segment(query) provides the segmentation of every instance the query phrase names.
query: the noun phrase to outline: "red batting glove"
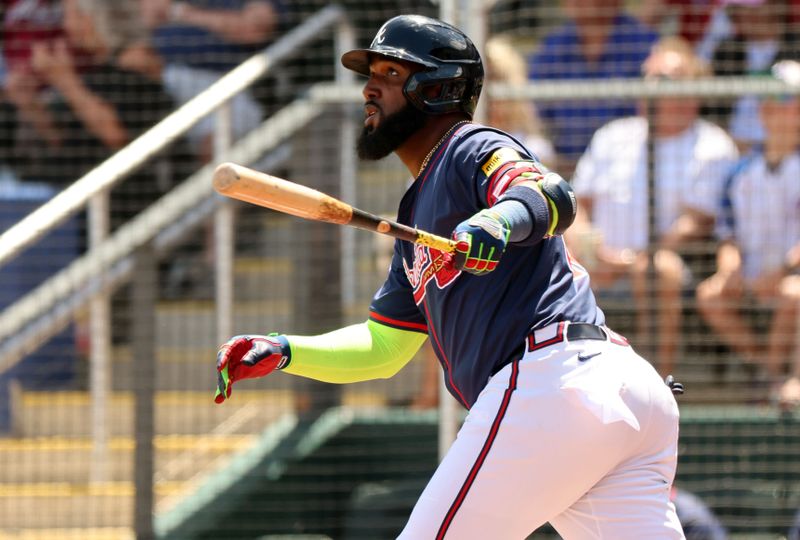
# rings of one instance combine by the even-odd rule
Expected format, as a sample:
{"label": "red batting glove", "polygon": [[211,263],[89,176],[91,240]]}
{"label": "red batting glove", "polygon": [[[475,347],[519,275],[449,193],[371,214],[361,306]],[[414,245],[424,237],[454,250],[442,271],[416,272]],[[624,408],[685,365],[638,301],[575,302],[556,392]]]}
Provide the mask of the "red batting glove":
{"label": "red batting glove", "polygon": [[217,375],[218,379],[217,388],[214,400],[219,403],[230,397],[233,383],[238,380],[262,377],[267,375],[276,369],[281,369],[289,364],[291,356],[290,347],[287,339],[283,336],[275,334],[267,336],[256,335],[250,336],[235,336],[220,347],[217,356]]}

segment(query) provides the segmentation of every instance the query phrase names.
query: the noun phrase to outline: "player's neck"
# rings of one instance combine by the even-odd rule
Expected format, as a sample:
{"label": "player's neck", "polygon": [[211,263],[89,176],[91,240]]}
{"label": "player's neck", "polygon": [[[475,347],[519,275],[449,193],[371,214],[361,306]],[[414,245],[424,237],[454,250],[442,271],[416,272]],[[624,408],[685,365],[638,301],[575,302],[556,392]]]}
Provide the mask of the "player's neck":
{"label": "player's neck", "polygon": [[421,128],[396,150],[397,155],[415,178],[427,164],[435,151],[444,141],[453,127],[460,123],[469,120],[464,114],[447,114],[439,116],[430,116],[425,125]]}

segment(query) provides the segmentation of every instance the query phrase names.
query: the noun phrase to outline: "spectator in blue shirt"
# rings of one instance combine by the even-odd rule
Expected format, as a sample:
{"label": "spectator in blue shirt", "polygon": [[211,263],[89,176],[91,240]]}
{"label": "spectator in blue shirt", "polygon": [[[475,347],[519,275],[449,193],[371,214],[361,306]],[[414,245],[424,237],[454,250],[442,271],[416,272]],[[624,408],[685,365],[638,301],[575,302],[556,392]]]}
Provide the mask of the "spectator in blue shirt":
{"label": "spectator in blue shirt", "polygon": [[[142,15],[151,32],[151,41],[164,62],[163,81],[169,93],[179,105],[186,103],[226,73],[272,42],[279,33],[284,17],[284,9],[279,0],[194,0],[182,2],[171,0],[140,0]],[[231,102],[235,140],[255,128],[267,114],[265,107],[273,101],[271,82],[266,79],[258,82],[254,88],[237,95]],[[210,160],[213,153],[214,117],[207,117],[189,131],[188,137],[195,151],[204,162]]]}
{"label": "spectator in blue shirt", "polygon": [[[538,50],[529,60],[529,76],[530,80],[632,78],[641,76],[640,68],[658,37],[657,33],[632,16],[622,12],[622,0],[564,0],[563,5],[568,19],[563,25],[544,37]],[[635,102],[622,100],[586,101],[565,101],[537,103],[541,117],[545,120],[560,161],[558,169],[570,171],[587,146],[592,135],[599,127],[614,119],[636,114]]]}
{"label": "spectator in blue shirt", "polygon": [[159,53],[167,63],[178,63],[197,68],[215,71],[228,71],[271,42],[279,27],[282,9],[278,1],[268,0],[195,0],[188,2],[178,2],[170,0],[142,0],[142,7],[145,18],[153,27],[153,41]]}

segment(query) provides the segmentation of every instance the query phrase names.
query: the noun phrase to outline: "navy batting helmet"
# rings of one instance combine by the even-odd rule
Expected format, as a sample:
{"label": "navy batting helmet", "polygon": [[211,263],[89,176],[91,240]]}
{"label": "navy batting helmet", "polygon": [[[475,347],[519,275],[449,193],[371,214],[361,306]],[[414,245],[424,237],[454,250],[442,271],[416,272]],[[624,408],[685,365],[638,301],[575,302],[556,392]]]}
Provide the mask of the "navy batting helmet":
{"label": "navy batting helmet", "polygon": [[[418,15],[401,15],[388,20],[378,31],[369,48],[352,50],[342,55],[341,62],[347,68],[368,76],[370,54],[412,62],[425,68],[411,75],[402,90],[411,104],[422,111],[429,114],[442,114],[461,111],[472,117],[475,110],[482,86],[484,73],[481,58],[474,44],[462,31],[442,21]],[[434,96],[428,90],[439,85],[441,90]]]}

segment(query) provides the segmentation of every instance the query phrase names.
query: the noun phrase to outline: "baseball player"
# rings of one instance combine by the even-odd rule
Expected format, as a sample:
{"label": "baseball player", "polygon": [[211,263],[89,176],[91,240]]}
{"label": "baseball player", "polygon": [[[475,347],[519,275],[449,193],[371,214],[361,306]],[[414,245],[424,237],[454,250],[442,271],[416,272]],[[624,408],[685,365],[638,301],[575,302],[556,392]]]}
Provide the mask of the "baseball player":
{"label": "baseball player", "polygon": [[413,15],[391,18],[379,30],[369,48],[350,51],[342,56],[342,65],[368,77],[363,90],[365,121],[356,148],[361,159],[380,159],[394,151],[415,178],[399,205],[398,221],[439,234],[451,235],[458,245],[454,256],[398,240],[385,284],[375,293],[366,322],[317,336],[273,335],[234,336],[218,352],[218,403],[230,397],[232,384],[239,379],[263,376],[275,370],[337,383],[389,377],[401,369],[429,337],[442,367],[448,390],[469,412],[457,438],[420,497],[400,539],[521,539],[549,520],[564,538],[665,539],[684,538],[668,494],[676,469],[678,410],[672,393],[649,363],[636,354],[625,339],[604,326],[604,316],[595,303],[586,272],[569,256],[560,233],[573,221],[577,203],[567,183],[558,175],[548,172],[521,143],[500,130],[471,122],[483,81],[482,61],[473,43],[460,30],[437,20]]}

